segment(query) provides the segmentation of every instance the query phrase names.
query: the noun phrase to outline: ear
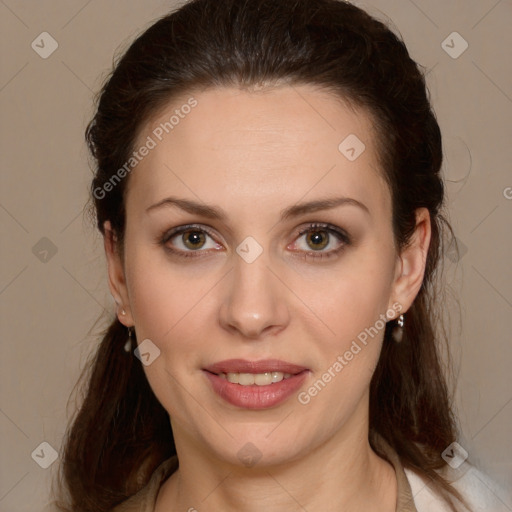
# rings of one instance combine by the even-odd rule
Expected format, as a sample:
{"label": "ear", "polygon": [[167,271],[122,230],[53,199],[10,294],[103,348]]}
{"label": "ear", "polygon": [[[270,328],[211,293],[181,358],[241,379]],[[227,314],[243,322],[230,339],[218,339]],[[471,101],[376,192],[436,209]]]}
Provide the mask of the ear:
{"label": "ear", "polygon": [[[120,322],[129,328],[134,325],[126,283],[123,263],[118,252],[117,239],[109,221],[104,222],[104,246],[106,255],[108,271],[108,282],[111,293],[118,306],[117,309],[117,315]],[[125,314],[121,314],[124,309]]]}
{"label": "ear", "polygon": [[409,245],[402,250],[401,254],[398,255],[395,270],[395,276],[392,287],[392,293],[393,301],[390,305],[398,302],[401,306],[400,313],[404,313],[410,308],[420,289],[422,284],[426,265],[428,249],[430,244],[431,234],[431,228],[430,215],[428,209],[424,208],[420,208],[416,210],[416,226]]}

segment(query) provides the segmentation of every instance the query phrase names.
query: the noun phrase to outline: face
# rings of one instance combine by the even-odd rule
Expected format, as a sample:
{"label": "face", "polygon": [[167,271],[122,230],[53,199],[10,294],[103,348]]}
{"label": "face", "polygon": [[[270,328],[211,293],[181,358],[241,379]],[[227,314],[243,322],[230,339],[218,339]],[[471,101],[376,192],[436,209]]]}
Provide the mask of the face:
{"label": "face", "polygon": [[[106,244],[111,289],[128,313],[119,320],[134,327],[147,364],[143,367],[154,393],[170,415],[178,449],[187,449],[227,463],[241,465],[253,456],[261,464],[276,464],[302,457],[319,446],[367,433],[369,384],[380,353],[385,323],[408,309],[421,284],[429,235],[427,221],[410,253],[397,254],[392,234],[390,192],[380,174],[371,118],[364,111],[350,108],[338,98],[310,86],[282,87],[251,92],[225,88],[211,89],[176,100],[141,129],[138,146],[152,146],[129,176],[126,203],[125,255],[123,263]],[[175,114],[172,129],[161,127]]]}

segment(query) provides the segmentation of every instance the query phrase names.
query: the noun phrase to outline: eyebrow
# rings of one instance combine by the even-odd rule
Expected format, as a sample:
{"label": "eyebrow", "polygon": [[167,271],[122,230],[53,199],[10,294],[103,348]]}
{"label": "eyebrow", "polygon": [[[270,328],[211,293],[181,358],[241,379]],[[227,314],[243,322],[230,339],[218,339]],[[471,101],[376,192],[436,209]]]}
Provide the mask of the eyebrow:
{"label": "eyebrow", "polygon": [[[281,211],[280,216],[281,221],[309,213],[333,208],[346,205],[355,206],[363,210],[366,214],[370,214],[368,207],[361,202],[355,199],[347,197],[336,197],[305,202],[296,204]],[[226,221],[227,216],[221,208],[190,200],[173,197],[167,197],[145,209],[147,213],[162,208],[175,206],[189,213],[203,216],[215,220]]]}

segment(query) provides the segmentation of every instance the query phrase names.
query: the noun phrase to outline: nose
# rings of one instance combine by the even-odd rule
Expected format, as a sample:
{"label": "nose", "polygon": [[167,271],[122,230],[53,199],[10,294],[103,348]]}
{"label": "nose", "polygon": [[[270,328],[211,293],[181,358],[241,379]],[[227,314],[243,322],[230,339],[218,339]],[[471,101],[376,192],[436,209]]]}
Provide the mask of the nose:
{"label": "nose", "polygon": [[286,328],[290,320],[289,310],[286,301],[286,289],[269,268],[266,258],[262,255],[255,262],[249,263],[235,255],[234,269],[229,274],[225,297],[221,304],[219,315],[219,320],[222,327],[231,333],[236,333],[244,338],[254,340],[264,338],[269,335],[276,334]]}

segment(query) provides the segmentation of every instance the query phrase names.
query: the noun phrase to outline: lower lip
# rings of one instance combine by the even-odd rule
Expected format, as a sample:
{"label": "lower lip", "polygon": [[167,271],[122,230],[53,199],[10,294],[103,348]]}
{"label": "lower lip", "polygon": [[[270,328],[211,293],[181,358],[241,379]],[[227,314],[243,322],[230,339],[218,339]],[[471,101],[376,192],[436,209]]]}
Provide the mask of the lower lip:
{"label": "lower lip", "polygon": [[273,383],[265,386],[251,385],[245,386],[228,382],[227,380],[207,371],[203,371],[211,383],[214,391],[222,398],[229,403],[240,408],[253,409],[264,409],[273,407],[281,404],[292,395],[300,388],[309,372],[304,371],[292,376],[277,383]]}

